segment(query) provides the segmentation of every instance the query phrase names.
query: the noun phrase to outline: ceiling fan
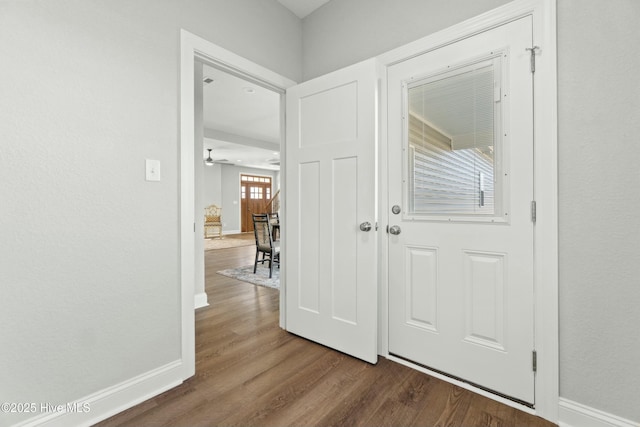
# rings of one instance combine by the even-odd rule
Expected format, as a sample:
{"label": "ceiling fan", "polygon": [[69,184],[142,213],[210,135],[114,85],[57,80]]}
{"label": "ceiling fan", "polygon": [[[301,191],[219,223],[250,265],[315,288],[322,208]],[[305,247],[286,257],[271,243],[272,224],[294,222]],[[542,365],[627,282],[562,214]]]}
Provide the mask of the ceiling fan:
{"label": "ceiling fan", "polygon": [[211,155],[212,149],[208,148],[207,150],[208,152],[208,156],[205,160],[205,164],[209,166],[211,166],[217,163],[229,164],[229,160],[227,159],[222,159],[216,160],[212,159]]}

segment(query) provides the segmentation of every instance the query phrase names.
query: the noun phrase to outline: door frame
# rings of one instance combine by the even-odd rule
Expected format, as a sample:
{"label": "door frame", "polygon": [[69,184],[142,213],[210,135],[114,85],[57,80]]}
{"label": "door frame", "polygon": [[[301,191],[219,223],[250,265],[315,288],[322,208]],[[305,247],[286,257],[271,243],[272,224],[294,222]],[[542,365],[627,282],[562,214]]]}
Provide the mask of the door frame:
{"label": "door frame", "polygon": [[[389,359],[408,366],[506,404],[557,423],[559,398],[558,269],[558,220],[557,121],[556,0],[517,0],[503,6],[378,56],[381,65],[386,69],[393,65],[526,16],[533,16],[533,45],[541,47],[536,52],[536,63],[534,93],[534,198],[537,204],[537,219],[534,229],[534,328],[534,340],[537,353],[537,371],[535,381],[535,410],[525,406],[390,355],[388,349],[388,268],[389,256],[387,233],[380,233],[379,284],[379,354]],[[388,176],[388,149],[389,145],[387,99],[387,80],[383,77],[381,96],[381,125],[379,185],[381,193],[379,210],[382,229],[389,223]]]}
{"label": "door frame", "polygon": [[[181,327],[181,361],[182,377],[184,381],[195,374],[195,310],[196,304],[194,292],[195,272],[195,242],[196,230],[195,193],[196,189],[195,176],[194,122],[195,116],[194,60],[199,60],[276,92],[280,94],[280,112],[281,134],[280,146],[282,162],[285,156],[284,95],[287,88],[297,83],[285,77],[195,35],[181,28],[180,35],[180,129],[179,197],[180,201],[179,224],[179,240]],[[284,327],[284,307],[286,278],[281,274],[280,283],[280,326]],[[281,164],[281,190],[286,185],[285,166]],[[283,222],[286,215],[286,201],[281,201]],[[284,244],[280,251],[285,255]]]}

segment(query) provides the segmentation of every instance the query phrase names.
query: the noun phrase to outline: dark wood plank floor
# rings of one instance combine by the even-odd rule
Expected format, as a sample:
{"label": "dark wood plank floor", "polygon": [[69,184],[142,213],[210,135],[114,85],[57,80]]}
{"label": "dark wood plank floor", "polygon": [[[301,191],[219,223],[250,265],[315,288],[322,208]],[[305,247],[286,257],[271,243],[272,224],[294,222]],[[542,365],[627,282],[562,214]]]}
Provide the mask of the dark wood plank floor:
{"label": "dark wood plank floor", "polygon": [[252,264],[255,247],[250,247],[206,251],[206,290],[211,305],[196,312],[196,375],[177,387],[98,424],[102,427],[121,426],[446,426],[516,426],[549,427],[554,425],[543,420],[383,358],[374,366],[285,332],[278,327],[279,291],[257,286],[215,274],[218,270]]}

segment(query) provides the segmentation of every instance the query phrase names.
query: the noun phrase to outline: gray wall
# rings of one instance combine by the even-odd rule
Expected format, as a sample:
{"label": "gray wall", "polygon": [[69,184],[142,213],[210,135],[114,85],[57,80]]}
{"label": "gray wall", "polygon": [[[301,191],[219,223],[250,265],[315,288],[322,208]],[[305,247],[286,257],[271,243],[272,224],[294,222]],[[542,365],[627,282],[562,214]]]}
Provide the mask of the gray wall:
{"label": "gray wall", "polygon": [[222,164],[214,164],[212,165],[203,167],[204,171],[204,199],[203,206],[207,206],[214,204],[221,207],[222,205],[222,191],[223,193],[222,184]]}
{"label": "gray wall", "polygon": [[561,396],[640,422],[640,336],[637,331],[640,319],[640,224],[637,214],[640,210],[640,83],[640,56],[634,53],[640,45],[640,3],[636,0],[559,0],[558,5],[559,130],[560,230],[560,308]]}
{"label": "gray wall", "polygon": [[[108,0],[4,0],[0,2],[0,246],[0,401],[68,403],[181,358],[179,240],[179,29],[185,29],[294,80],[301,79],[301,21],[274,0],[210,0],[206,1]],[[145,158],[161,160],[161,182],[144,181]],[[0,425],[12,424],[30,416],[0,413]]]}
{"label": "gray wall", "polygon": [[458,0],[452,1],[430,0],[332,0],[303,20],[303,76],[306,80],[366,59],[400,46],[509,2],[508,0]]}
{"label": "gray wall", "polygon": [[[162,0],[55,0],[0,0],[0,289],[0,395],[3,401],[65,402],[80,398],[177,359],[180,355],[178,210],[179,28],[185,29],[294,80],[313,77],[386,51],[502,4],[504,0],[460,0],[454,3],[429,0],[334,0],[304,20],[304,37],[299,20],[272,0]],[[637,379],[640,375],[640,346],[636,329],[640,321],[639,225],[633,214],[640,209],[640,146],[637,142],[640,92],[637,82],[640,3],[635,0],[558,0],[559,86],[561,396],[633,420],[639,420]],[[161,183],[144,182],[144,158],[162,161]],[[0,424],[14,423],[25,417],[0,415]]]}
{"label": "gray wall", "polygon": [[[640,420],[638,379],[640,375],[640,342],[637,331],[640,320],[640,223],[636,217],[640,209],[640,120],[640,86],[637,79],[640,74],[640,57],[636,53],[640,40],[637,24],[640,19],[640,3],[636,0],[558,0],[559,167],[560,335],[560,389],[564,398],[632,420]],[[303,75],[308,79],[376,55],[498,6],[506,1],[482,0],[461,0],[454,2],[415,0],[333,0],[303,21]]]}

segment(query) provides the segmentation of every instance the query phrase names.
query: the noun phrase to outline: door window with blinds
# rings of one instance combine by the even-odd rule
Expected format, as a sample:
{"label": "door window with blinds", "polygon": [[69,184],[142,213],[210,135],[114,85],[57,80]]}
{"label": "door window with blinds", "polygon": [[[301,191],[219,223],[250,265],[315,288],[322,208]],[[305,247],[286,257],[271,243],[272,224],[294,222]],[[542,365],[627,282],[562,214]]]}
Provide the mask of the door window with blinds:
{"label": "door window with blinds", "polygon": [[502,107],[505,90],[502,75],[502,62],[507,60],[504,53],[418,79],[412,79],[404,83],[405,125],[404,147],[405,151],[405,191],[407,211],[405,216],[417,219],[503,222],[506,218],[504,181],[508,175],[506,168],[502,161],[503,155]]}

